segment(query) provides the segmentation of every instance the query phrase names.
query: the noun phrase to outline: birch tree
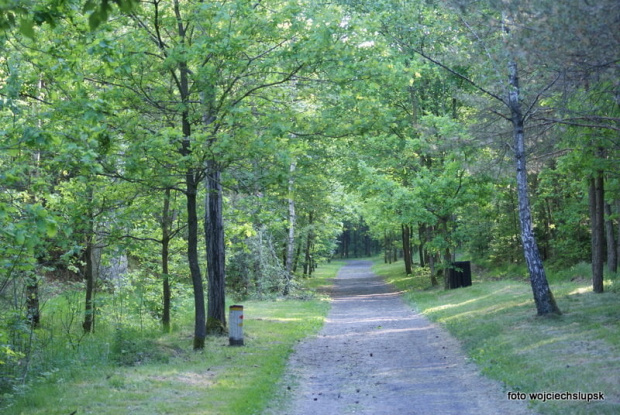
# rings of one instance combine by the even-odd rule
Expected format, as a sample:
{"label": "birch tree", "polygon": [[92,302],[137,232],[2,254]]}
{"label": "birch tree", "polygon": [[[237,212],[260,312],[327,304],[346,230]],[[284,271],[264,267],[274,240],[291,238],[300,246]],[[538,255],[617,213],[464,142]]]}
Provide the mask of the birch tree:
{"label": "birch tree", "polygon": [[[560,312],[549,287],[533,230],[531,211],[527,190],[527,181],[525,135],[525,121],[547,87],[540,87],[539,94],[532,96],[529,106],[523,107],[524,100],[519,79],[519,55],[513,45],[511,30],[507,12],[498,4],[484,5],[477,3],[475,9],[468,4],[458,4],[452,9],[440,10],[436,5],[408,4],[386,2],[364,10],[378,14],[381,25],[381,32],[395,48],[413,57],[418,56],[439,67],[461,80],[484,97],[501,106],[493,112],[508,121],[512,127],[514,159],[523,251],[528,268],[536,308],[539,315],[556,314]],[[466,47],[483,59],[482,67],[471,62]],[[470,73],[478,73],[475,78]]]}

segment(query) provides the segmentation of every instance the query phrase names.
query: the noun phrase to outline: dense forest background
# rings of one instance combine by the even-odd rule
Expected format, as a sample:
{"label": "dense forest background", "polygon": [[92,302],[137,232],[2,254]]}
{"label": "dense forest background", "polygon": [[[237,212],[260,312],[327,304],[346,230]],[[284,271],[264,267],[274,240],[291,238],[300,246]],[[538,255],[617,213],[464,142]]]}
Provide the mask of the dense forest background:
{"label": "dense forest background", "polygon": [[427,268],[432,283],[439,286],[458,253],[485,267],[527,267],[539,315],[555,311],[543,268],[561,271],[582,263],[591,264],[593,289],[600,293],[617,272],[620,228],[620,12],[615,1],[420,1],[152,0],[139,1],[0,0],[0,390],[7,391],[48,368],[50,345],[78,353],[84,337],[109,328],[120,344],[129,331],[150,328],[174,329],[175,309],[190,301],[194,310],[194,349],[203,349],[206,336],[226,333],[226,296],[267,298],[298,295],[297,280],[311,275],[318,263],[334,258],[383,254],[386,262],[402,259],[408,274],[414,266]]}

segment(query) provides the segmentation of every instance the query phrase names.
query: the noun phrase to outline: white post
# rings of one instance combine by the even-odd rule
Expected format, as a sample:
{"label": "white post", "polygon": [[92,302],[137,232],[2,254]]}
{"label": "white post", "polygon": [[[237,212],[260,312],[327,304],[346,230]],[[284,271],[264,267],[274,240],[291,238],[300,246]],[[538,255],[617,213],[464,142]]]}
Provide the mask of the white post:
{"label": "white post", "polygon": [[243,305],[233,305],[229,307],[229,346],[244,346],[243,329]]}

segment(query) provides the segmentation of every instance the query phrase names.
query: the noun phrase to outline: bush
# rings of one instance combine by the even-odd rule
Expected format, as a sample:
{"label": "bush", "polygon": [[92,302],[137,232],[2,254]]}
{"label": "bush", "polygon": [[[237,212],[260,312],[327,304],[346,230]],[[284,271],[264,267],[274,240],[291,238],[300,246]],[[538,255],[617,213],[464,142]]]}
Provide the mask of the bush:
{"label": "bush", "polygon": [[151,340],[144,337],[144,333],[134,330],[121,327],[116,327],[114,337],[110,350],[110,359],[117,364],[124,366],[132,366],[141,364],[150,361],[155,361],[164,363],[168,362],[169,358],[167,354],[160,350],[157,344]]}

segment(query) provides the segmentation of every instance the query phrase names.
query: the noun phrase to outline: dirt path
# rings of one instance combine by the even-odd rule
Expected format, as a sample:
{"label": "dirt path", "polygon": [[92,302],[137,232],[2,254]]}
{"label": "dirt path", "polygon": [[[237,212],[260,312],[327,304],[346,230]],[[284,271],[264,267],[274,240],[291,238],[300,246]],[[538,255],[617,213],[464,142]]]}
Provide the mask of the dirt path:
{"label": "dirt path", "polygon": [[498,384],[480,376],[475,365],[467,362],[457,342],[445,331],[405,305],[397,292],[370,271],[371,263],[366,261],[351,261],[341,269],[335,281],[332,293],[332,307],[325,325],[318,335],[299,344],[289,363],[289,374],[283,386],[283,399],[265,413],[275,415],[323,415],[356,413],[377,415],[412,414],[531,414],[522,402],[509,401]]}

